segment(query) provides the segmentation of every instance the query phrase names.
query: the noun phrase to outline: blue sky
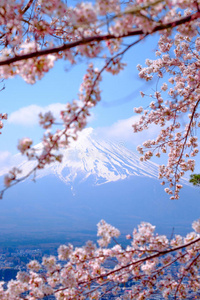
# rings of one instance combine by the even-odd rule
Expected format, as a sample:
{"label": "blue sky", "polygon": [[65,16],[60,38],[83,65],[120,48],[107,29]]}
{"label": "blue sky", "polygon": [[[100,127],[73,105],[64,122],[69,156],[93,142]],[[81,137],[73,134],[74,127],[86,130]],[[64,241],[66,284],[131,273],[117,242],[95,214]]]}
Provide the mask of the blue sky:
{"label": "blue sky", "polygon": [[[11,155],[17,153],[17,146],[18,140],[24,137],[28,137],[32,138],[35,144],[39,143],[42,137],[43,131],[39,126],[37,122],[39,112],[52,110],[59,117],[59,110],[63,108],[65,104],[77,98],[77,94],[87,65],[87,59],[80,64],[75,65],[71,67],[64,61],[59,61],[55,63],[55,67],[34,85],[30,85],[24,82],[22,78],[18,77],[13,79],[5,80],[5,90],[1,92],[1,112],[7,112],[9,117],[4,126],[1,137],[0,158],[0,165],[5,164]],[[143,105],[146,106],[149,100],[141,97],[139,91],[142,90],[150,93],[155,86],[154,82],[148,84],[139,78],[136,66],[140,62],[144,67],[146,58],[155,59],[154,52],[156,48],[157,36],[153,36],[133,47],[124,57],[124,61],[128,65],[117,77],[104,72],[102,84],[101,85],[102,95],[102,101],[92,111],[88,126],[95,128],[98,134],[114,140],[135,151],[137,144],[153,136],[156,130],[155,128],[138,136],[132,133],[131,125],[136,116],[132,108]],[[96,60],[95,65],[100,68],[102,65],[102,60]]]}

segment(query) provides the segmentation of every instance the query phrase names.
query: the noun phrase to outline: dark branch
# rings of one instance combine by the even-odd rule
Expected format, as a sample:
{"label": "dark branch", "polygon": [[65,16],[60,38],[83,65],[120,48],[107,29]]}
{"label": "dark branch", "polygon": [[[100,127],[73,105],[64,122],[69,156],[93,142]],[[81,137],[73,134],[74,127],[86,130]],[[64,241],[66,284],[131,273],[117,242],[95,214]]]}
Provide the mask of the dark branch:
{"label": "dark branch", "polygon": [[23,14],[30,8],[33,3],[34,0],[29,0],[28,2],[21,11],[22,15]]}
{"label": "dark branch", "polygon": [[[113,39],[124,38],[133,36],[144,35],[148,34],[141,29],[135,28],[127,33],[119,36],[112,34],[99,35],[88,37],[83,38],[76,41],[65,44],[59,47],[49,48],[51,49],[46,49],[18,56],[1,61],[0,62],[0,66],[8,65],[19,61],[35,58],[46,55],[53,54],[68,50],[76,47],[81,45],[88,44],[92,42],[99,42]],[[163,24],[158,24],[160,25],[155,26],[149,34],[155,33],[156,32],[165,30],[170,28],[174,28],[182,24],[184,24],[200,18],[200,13],[198,10],[197,12],[188,16],[183,17],[174,21]]]}

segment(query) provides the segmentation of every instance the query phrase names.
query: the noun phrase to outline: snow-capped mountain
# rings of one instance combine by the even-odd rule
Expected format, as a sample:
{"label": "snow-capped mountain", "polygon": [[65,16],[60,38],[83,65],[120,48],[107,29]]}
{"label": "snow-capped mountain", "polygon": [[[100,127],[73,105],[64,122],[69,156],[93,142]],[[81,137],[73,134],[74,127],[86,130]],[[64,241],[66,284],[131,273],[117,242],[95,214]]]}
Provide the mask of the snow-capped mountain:
{"label": "snow-capped mountain", "polygon": [[[95,184],[97,185],[110,182],[114,182],[119,180],[128,178],[131,176],[145,176],[151,178],[157,178],[158,170],[158,165],[149,161],[145,162],[141,162],[139,156],[121,145],[114,142],[93,137],[93,128],[87,128],[80,134],[79,138],[76,142],[72,142],[69,148],[61,150],[63,157],[62,163],[55,163],[48,166],[43,170],[38,171],[38,178],[40,178],[53,174],[60,178],[65,183],[70,184],[76,181],[83,181],[92,176]],[[30,170],[34,163],[32,162],[21,162],[18,166],[22,169],[24,174]],[[20,156],[16,155],[16,164]]]}
{"label": "snow-capped mountain", "polygon": [[56,164],[49,167],[46,171],[47,173],[51,172],[57,175],[62,180],[67,183],[72,182],[80,176],[82,180],[86,180],[89,176],[94,175],[96,185],[111,182],[112,182],[127,178],[133,175],[136,176],[146,176],[152,178],[157,178],[158,170],[158,166],[150,162],[141,163],[138,156],[121,145],[119,145],[110,141],[100,140],[96,140],[91,137],[92,133],[91,129],[86,129],[81,137],[68,149],[62,151],[63,156],[63,160],[62,164]]}

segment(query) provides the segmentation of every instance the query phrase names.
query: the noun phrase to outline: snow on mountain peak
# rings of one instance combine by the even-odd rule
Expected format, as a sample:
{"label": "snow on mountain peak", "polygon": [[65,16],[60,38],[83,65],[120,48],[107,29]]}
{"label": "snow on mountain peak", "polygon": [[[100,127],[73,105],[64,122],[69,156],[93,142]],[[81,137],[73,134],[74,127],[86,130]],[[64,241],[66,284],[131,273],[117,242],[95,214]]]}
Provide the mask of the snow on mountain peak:
{"label": "snow on mountain peak", "polygon": [[146,176],[154,178],[157,178],[158,170],[158,165],[151,162],[140,162],[139,156],[130,151],[121,145],[113,142],[97,138],[93,134],[94,132],[92,128],[86,128],[80,135],[77,141],[72,143],[68,149],[61,150],[63,157],[62,163],[56,163],[49,166],[39,174],[39,178],[53,173],[66,183],[72,183],[75,179],[84,180],[92,175],[96,184],[101,184],[127,178],[132,175],[139,176]]}
{"label": "snow on mountain peak", "polygon": [[[145,176],[153,178],[157,178],[158,172],[158,165],[149,161],[140,163],[139,156],[121,145],[121,143],[117,143],[99,138],[95,135],[95,131],[91,128],[86,128],[80,133],[77,141],[71,142],[70,147],[65,149],[60,149],[63,156],[62,163],[56,163],[46,166],[45,169],[38,171],[37,178],[41,178],[53,174],[58,177],[67,184],[72,184],[74,180],[83,181],[92,176],[94,183],[98,185],[101,184],[127,178],[131,176]],[[12,165],[16,166],[22,169],[23,171],[21,175],[23,176],[28,173],[35,164],[35,161],[25,161],[21,155],[17,154],[12,159]],[[6,174],[10,168],[1,169],[0,176]],[[35,146],[40,149],[41,144]]]}

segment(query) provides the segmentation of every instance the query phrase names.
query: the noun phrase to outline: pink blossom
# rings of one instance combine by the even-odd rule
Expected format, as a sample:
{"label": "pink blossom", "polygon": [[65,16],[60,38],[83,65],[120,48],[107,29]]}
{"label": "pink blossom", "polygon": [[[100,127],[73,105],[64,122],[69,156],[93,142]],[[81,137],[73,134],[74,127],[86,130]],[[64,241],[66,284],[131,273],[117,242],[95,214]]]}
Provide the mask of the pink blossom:
{"label": "pink blossom", "polygon": [[30,138],[24,138],[20,140],[18,144],[18,147],[17,147],[19,151],[23,154],[29,149],[30,149],[31,146],[33,142],[32,141]]}

